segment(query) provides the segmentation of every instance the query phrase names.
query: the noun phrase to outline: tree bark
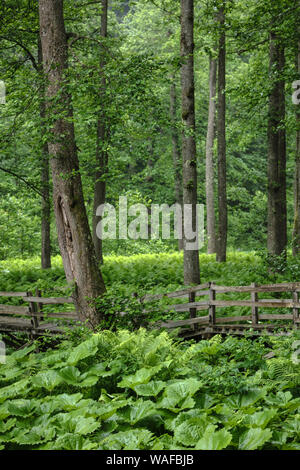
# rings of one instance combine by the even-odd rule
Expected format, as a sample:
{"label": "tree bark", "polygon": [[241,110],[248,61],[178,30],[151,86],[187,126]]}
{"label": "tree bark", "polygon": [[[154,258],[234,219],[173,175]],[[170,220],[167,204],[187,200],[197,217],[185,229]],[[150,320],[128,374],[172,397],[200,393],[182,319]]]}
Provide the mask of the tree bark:
{"label": "tree bark", "polygon": [[270,71],[272,83],[272,87],[269,98],[268,137],[268,227],[267,246],[268,250],[271,255],[280,255],[285,251],[287,242],[287,232],[286,223],[287,219],[286,212],[286,148],[285,117],[285,84],[283,76],[285,61],[284,48],[275,33],[271,31],[270,36]]}
{"label": "tree bark", "polygon": [[104,282],[98,267],[84,202],[74,131],[72,103],[70,94],[68,90],[68,57],[67,40],[64,23],[63,10],[63,0],[39,0],[40,34],[42,49],[44,73],[47,78],[46,99],[47,118],[51,121],[51,136],[48,143],[53,182],[53,197],[58,239],[67,281],[75,284],[74,302],[80,318],[87,321],[88,326],[95,327],[101,318],[101,314],[89,300],[100,296],[105,290]]}
{"label": "tree bark", "polygon": [[208,241],[207,250],[208,254],[212,254],[216,252],[216,238],[215,215],[214,192],[214,163],[213,152],[215,133],[216,103],[216,87],[217,65],[216,59],[210,57],[209,62],[209,105],[208,120],[206,144],[206,203],[207,225],[207,237]]}
{"label": "tree bark", "polygon": [[[297,105],[296,110],[296,124],[297,128],[296,133],[296,145],[295,166],[294,189],[294,220],[292,242],[292,246],[293,256],[299,255],[300,251],[300,112],[299,105]],[[296,67],[299,74],[300,74],[300,39],[298,42],[298,50],[296,56]]]}
{"label": "tree bark", "polygon": [[[42,194],[41,205],[41,265],[42,269],[46,269],[51,268],[51,248],[50,225],[51,206],[50,203],[49,174],[49,159],[48,146],[47,142],[42,143],[41,176],[41,190]],[[42,140],[45,141],[45,134],[46,130],[45,125],[46,110],[45,99],[45,92],[44,87],[42,87],[40,101],[40,112],[41,128]],[[43,64],[42,57],[42,50],[40,38],[38,38],[38,68],[40,73],[42,73]]]}
{"label": "tree bark", "polygon": [[226,46],[225,23],[225,0],[220,8],[218,14],[220,30],[218,60],[218,111],[217,122],[218,166],[218,224],[217,249],[216,260],[219,262],[226,262],[227,232],[227,187],[226,154],[226,98],[225,94],[226,82]]}
{"label": "tree bark", "polygon": [[[96,156],[97,169],[95,177],[94,202],[93,211],[93,237],[97,259],[99,260],[102,265],[103,261],[102,239],[97,236],[96,231],[96,227],[101,220],[101,216],[97,216],[96,213],[97,207],[105,203],[106,197],[106,182],[105,178],[107,173],[108,155],[106,148],[108,135],[107,131],[105,111],[103,101],[106,89],[106,80],[104,75],[105,59],[105,53],[101,54],[100,67],[101,86],[99,95],[101,110],[97,124]],[[107,38],[107,20],[108,0],[101,0],[101,5],[102,9],[101,14],[101,23],[100,34],[102,38]]]}
{"label": "tree bark", "polygon": [[[182,174],[183,182],[183,206],[188,205],[192,206],[192,214],[191,218],[192,228],[196,233],[197,224],[196,217],[197,191],[197,170],[196,151],[195,128],[195,110],[194,87],[194,54],[193,56],[194,44],[193,30],[194,22],[194,4],[193,0],[181,0],[181,56],[182,60],[181,73],[182,116],[183,129],[182,140],[182,146],[183,168]],[[199,249],[190,250],[186,248],[189,241],[184,230],[184,283],[188,285],[200,283]],[[184,217],[184,226],[186,226],[187,219],[187,217]]]}
{"label": "tree bark", "polygon": [[[174,178],[174,182],[175,202],[183,206],[182,184],[181,179],[181,170],[182,162],[180,145],[178,132],[177,127],[177,94],[176,89],[175,74],[173,74],[171,78],[170,93],[170,113],[171,127],[173,158]],[[181,251],[183,250],[183,239],[179,237],[178,242],[178,250]]]}

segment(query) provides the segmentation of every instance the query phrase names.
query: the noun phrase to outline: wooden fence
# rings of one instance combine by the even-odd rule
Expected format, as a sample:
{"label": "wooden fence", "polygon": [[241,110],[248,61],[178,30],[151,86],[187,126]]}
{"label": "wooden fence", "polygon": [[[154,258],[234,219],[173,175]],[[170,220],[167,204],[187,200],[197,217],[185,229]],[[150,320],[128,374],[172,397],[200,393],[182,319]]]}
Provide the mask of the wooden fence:
{"label": "wooden fence", "polygon": [[[248,286],[220,286],[212,282],[164,294],[146,295],[140,299],[144,306],[144,312],[153,312],[157,300],[159,311],[187,313],[188,318],[156,322],[152,327],[169,329],[180,328],[179,334],[184,337],[205,337],[217,334],[243,335],[247,332],[254,335],[265,334],[288,334],[300,325],[300,304],[299,299],[300,283],[293,283],[260,285],[252,284]],[[75,321],[79,321],[76,311],[44,312],[44,305],[73,304],[72,297],[42,297],[40,291],[36,291],[34,296],[31,292],[0,292],[0,297],[20,298],[28,305],[16,306],[4,304],[0,304],[0,332],[13,332],[20,331],[27,332],[31,338],[46,334],[62,334],[65,330],[58,320],[62,320],[68,325]],[[249,315],[224,315],[224,311],[219,314],[221,309],[231,310],[235,307],[246,307],[249,311]],[[249,299],[245,300],[229,299],[216,299],[221,295],[225,297],[229,294],[249,294]],[[263,293],[278,295],[284,293],[289,295],[289,299],[273,298],[263,299],[258,297]],[[266,313],[261,309],[279,309],[289,309],[289,313]],[[181,299],[180,302],[170,305],[162,305],[169,299]],[[151,309],[146,305],[151,301]],[[187,302],[182,301],[187,298]]]}
{"label": "wooden fence", "polygon": [[[164,307],[164,309],[179,312],[189,312],[189,318],[184,319],[158,322],[156,326],[167,328],[181,328],[181,333],[184,337],[207,336],[214,334],[244,335],[247,331],[256,334],[289,334],[293,328],[298,328],[300,324],[300,319],[299,315],[300,305],[299,301],[300,283],[292,283],[261,285],[253,283],[249,286],[220,286],[212,282],[208,282],[194,287],[163,294],[143,296],[142,302],[152,302],[164,299],[187,298],[189,302],[183,303],[178,303]],[[218,309],[232,309],[232,307],[248,307],[250,315],[218,316]],[[241,294],[250,293],[250,300],[232,300],[216,299],[219,294]],[[283,293],[290,293],[291,299],[262,299],[258,296],[262,293],[274,294]],[[292,313],[272,313],[268,314],[258,312],[262,309],[289,309]],[[206,297],[206,300],[196,300],[197,297]],[[206,311],[206,315],[199,315],[198,312]]]}
{"label": "wooden fence", "polygon": [[44,312],[44,306],[49,305],[73,304],[72,297],[41,297],[41,291],[36,290],[35,295],[31,292],[0,292],[0,297],[15,298],[21,298],[26,305],[19,306],[4,304],[0,304],[0,332],[15,332],[19,331],[28,333],[29,337],[32,338],[43,335],[63,334],[64,330],[62,326],[51,320],[64,320],[64,324],[70,324],[70,320],[78,321],[78,316],[76,311]]}

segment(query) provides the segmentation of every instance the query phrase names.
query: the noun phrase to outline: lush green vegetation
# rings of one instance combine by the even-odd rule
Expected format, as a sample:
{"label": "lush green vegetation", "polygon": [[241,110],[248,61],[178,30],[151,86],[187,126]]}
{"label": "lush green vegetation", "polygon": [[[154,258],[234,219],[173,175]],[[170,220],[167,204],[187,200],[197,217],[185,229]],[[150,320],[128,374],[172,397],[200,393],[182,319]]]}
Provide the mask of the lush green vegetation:
{"label": "lush green vegetation", "polygon": [[[100,330],[95,335],[83,327],[68,333],[66,339],[53,348],[43,339],[24,349],[18,351],[8,350],[7,363],[0,365],[0,446],[5,449],[234,449],[299,449],[300,427],[299,413],[300,395],[299,366],[294,342],[299,338],[299,331],[288,337],[262,337],[257,340],[215,336],[210,340],[183,342],[165,332],[139,329],[139,306],[130,296],[130,292],[159,292],[180,287],[182,276],[182,254],[164,254],[124,257],[115,256],[106,258],[103,270],[109,291],[114,289],[114,307],[106,301],[109,330]],[[202,280],[214,279],[221,284],[247,284],[254,279],[258,282],[293,280],[299,269],[299,263],[293,257],[281,274],[271,275],[263,257],[253,253],[231,253],[226,264],[215,263],[212,256],[202,255]],[[61,260],[57,257],[51,270],[40,270],[38,258],[27,260],[9,260],[1,262],[0,290],[17,290],[36,286],[48,289],[65,284]],[[126,309],[130,320],[117,326],[108,318],[120,308]],[[274,357],[265,356],[272,351]]]}
{"label": "lush green vegetation", "polygon": [[[219,336],[195,344],[186,342],[180,344],[169,337],[167,333],[149,332],[141,329],[136,332],[120,330],[116,333],[107,330],[96,334],[86,333],[65,341],[55,350],[35,353],[36,344],[11,354],[6,365],[0,366],[0,446],[5,449],[154,449],[200,449],[205,450],[236,449],[245,450],[264,449],[299,450],[300,426],[300,396],[299,365],[292,361],[292,343],[296,337],[262,339],[255,341],[228,337],[224,342]],[[271,349],[276,357],[268,360],[264,357]]]}
{"label": "lush green vegetation", "polygon": [[[45,296],[68,296],[72,291],[75,308],[87,322],[73,328],[64,320],[49,319],[46,314],[57,310],[57,305],[45,305],[43,314],[47,320],[68,325],[65,336],[29,338],[22,332],[0,333],[0,450],[40,449],[61,450],[178,450],[300,450],[300,329],[280,335],[281,320],[274,320],[276,336],[251,336],[251,331],[240,338],[215,336],[209,339],[184,341],[177,332],[158,329],[157,320],[186,318],[189,314],[164,308],[176,300],[168,298],[145,304],[139,300],[146,294],[158,294],[209,281],[228,286],[300,281],[300,111],[292,97],[293,89],[299,98],[300,47],[298,21],[300,4],[295,0],[180,0],[106,0],[79,2],[72,0],[7,0],[0,5],[0,83],[6,87],[6,96],[0,95],[0,291],[42,291]],[[129,205],[142,204],[148,217],[154,213],[151,205],[204,204],[205,225],[204,244],[199,253],[174,239],[174,226],[168,240],[150,238],[150,217],[146,225],[148,239],[134,239],[124,227],[135,216],[129,213],[125,224],[119,213],[120,196],[125,196]],[[101,218],[97,209],[106,201],[116,209],[116,233],[114,239],[106,239],[100,244],[96,227]],[[249,315],[249,305],[217,309],[217,316]],[[218,299],[249,300],[249,293],[218,294]],[[23,305],[23,298],[1,297],[1,303]],[[289,299],[291,294],[279,292],[263,295],[274,299]],[[265,310],[265,303],[259,313],[287,313],[290,309]],[[66,304],[63,309],[74,310],[74,305]],[[184,214],[184,230],[189,216]],[[5,362],[1,352],[6,345]]]}

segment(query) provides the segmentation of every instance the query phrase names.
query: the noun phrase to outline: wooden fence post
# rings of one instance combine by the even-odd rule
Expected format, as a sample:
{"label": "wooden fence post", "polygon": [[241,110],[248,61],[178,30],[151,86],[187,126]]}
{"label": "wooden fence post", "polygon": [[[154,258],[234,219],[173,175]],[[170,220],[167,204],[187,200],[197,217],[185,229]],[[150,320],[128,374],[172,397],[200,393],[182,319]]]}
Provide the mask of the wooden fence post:
{"label": "wooden fence post", "polygon": [[[190,304],[191,303],[195,302],[196,293],[194,292],[189,292],[188,296],[188,300]],[[190,318],[196,318],[197,314],[197,309],[195,308],[190,308],[189,310]],[[194,330],[196,330],[198,329],[198,325],[194,324],[193,327]]]}
{"label": "wooden fence post", "polygon": [[[44,320],[43,313],[43,303],[38,303],[37,306],[37,311],[42,314],[37,318],[41,321],[42,320]],[[41,297],[41,290],[37,289],[36,290],[36,295],[37,297]]]}
{"label": "wooden fence post", "polygon": [[[36,315],[38,312],[37,302],[29,302],[29,308],[31,315],[32,332],[31,334],[33,340],[34,335],[34,331],[39,325],[38,316]],[[27,292],[27,297],[32,297],[32,292]]]}
{"label": "wooden fence post", "polygon": [[[297,320],[299,320],[299,311],[298,307],[293,306],[293,323],[295,328],[297,328],[298,325]],[[293,302],[294,304],[299,302],[299,295],[297,291],[295,291],[297,290],[293,291]]]}
{"label": "wooden fence post", "polygon": [[211,282],[209,282],[209,322],[210,326],[211,326],[215,325],[216,321],[216,309],[215,305],[212,305],[211,302],[215,301],[216,295],[216,293],[213,287],[213,283]]}
{"label": "wooden fence post", "polygon": [[[251,308],[252,316],[252,325],[255,326],[258,324],[258,307],[256,307],[254,303],[258,301],[258,293],[256,292],[251,292],[251,300],[253,304]],[[251,283],[251,287],[255,288],[257,286],[256,283]]]}

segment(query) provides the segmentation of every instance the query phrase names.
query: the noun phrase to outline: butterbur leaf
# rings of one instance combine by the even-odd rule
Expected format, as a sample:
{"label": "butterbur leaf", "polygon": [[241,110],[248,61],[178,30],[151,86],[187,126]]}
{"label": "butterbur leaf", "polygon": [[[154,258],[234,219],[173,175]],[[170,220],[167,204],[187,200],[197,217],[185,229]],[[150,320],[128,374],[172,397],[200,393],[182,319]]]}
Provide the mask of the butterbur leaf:
{"label": "butterbur leaf", "polygon": [[49,449],[60,450],[91,450],[97,448],[98,444],[85,439],[82,435],[67,433],[58,438],[54,443],[49,446]]}
{"label": "butterbur leaf", "polygon": [[161,408],[165,408],[175,412],[180,410],[194,407],[195,401],[191,398],[200,388],[202,384],[201,382],[193,378],[183,380],[179,380],[167,386],[164,391],[163,398],[157,405]]}
{"label": "butterbur leaf", "polygon": [[132,425],[136,424],[139,421],[150,415],[154,414],[156,410],[156,408],[153,402],[149,400],[147,401],[141,400],[137,400],[133,405],[128,407],[128,408],[123,409],[120,413],[121,416]]}
{"label": "butterbur leaf", "polygon": [[112,434],[106,438],[100,443],[101,447],[100,448],[104,450],[107,449],[111,449],[118,450],[122,449],[127,450],[131,450],[142,449],[149,444],[153,437],[152,433],[146,429],[141,428],[137,428],[137,429],[119,432],[120,433]]}
{"label": "butterbur leaf", "polygon": [[67,383],[71,385],[78,385],[80,381],[80,372],[76,367],[72,366],[68,366],[64,368],[59,372],[59,376]]}
{"label": "butterbur leaf", "polygon": [[143,384],[147,384],[150,380],[161,368],[161,366],[154,366],[156,367],[144,368],[140,369],[133,375],[131,375],[124,377],[122,381],[118,383],[118,387],[123,388],[130,388],[134,389],[137,385]]}
{"label": "butterbur leaf", "polygon": [[257,412],[251,415],[247,415],[244,419],[243,422],[246,426],[253,427],[259,427],[263,429],[266,427],[269,422],[277,413],[278,412],[274,409],[266,409],[266,410],[259,412]]}
{"label": "butterbur leaf", "polygon": [[8,398],[12,398],[17,396],[24,392],[25,388],[27,393],[28,391],[29,378],[25,378],[11,385],[1,388],[0,389],[0,404]]}
{"label": "butterbur leaf", "polygon": [[269,429],[251,428],[240,436],[238,450],[255,450],[263,446],[264,443],[271,439],[272,435],[272,431]]}
{"label": "butterbur leaf", "polygon": [[93,356],[97,353],[100,339],[100,335],[95,333],[92,337],[85,341],[81,343],[73,350],[68,359],[67,362],[70,365],[76,365],[79,361],[88,357]]}
{"label": "butterbur leaf", "polygon": [[95,385],[98,382],[99,378],[98,376],[88,376],[88,377],[81,381],[77,383],[78,386],[83,388],[84,387],[91,387]]}
{"label": "butterbur leaf", "polygon": [[211,425],[213,426],[208,427],[203,436],[197,443],[195,448],[198,450],[221,450],[226,448],[230,443],[232,439],[232,434],[225,429],[222,429],[218,431],[215,431],[215,426]]}
{"label": "butterbur leaf", "polygon": [[248,407],[254,404],[266,395],[266,390],[262,389],[253,389],[241,394],[237,394],[230,396],[226,399],[226,402],[230,405],[235,408],[241,408]]}
{"label": "butterbur leaf", "polygon": [[194,398],[188,397],[183,400],[176,401],[178,400],[176,398],[172,398],[164,397],[161,401],[157,403],[157,407],[172,411],[174,413],[178,413],[184,410],[194,408],[195,404]]}
{"label": "butterbur leaf", "polygon": [[195,418],[191,418],[183,422],[177,427],[175,428],[174,435],[175,440],[187,446],[194,446],[199,440],[202,436],[208,424],[207,420],[203,417]]}
{"label": "butterbur leaf", "polygon": [[29,431],[24,431],[24,429],[16,429],[14,433],[11,434],[11,440],[16,443],[22,445],[36,445],[42,443],[44,439],[41,435],[36,432]]}
{"label": "butterbur leaf", "polygon": [[25,417],[29,416],[33,414],[37,404],[36,400],[22,399],[15,399],[17,400],[13,400],[8,403],[8,411],[9,411],[11,415],[16,416]]}
{"label": "butterbur leaf", "polygon": [[144,396],[151,396],[155,397],[156,396],[164,389],[166,385],[164,382],[160,381],[151,381],[146,384],[141,384],[134,387],[135,392],[139,395]]}
{"label": "butterbur leaf", "polygon": [[75,432],[76,434],[85,435],[93,432],[98,428],[100,427],[101,423],[96,421],[94,418],[90,417],[91,418],[81,418],[77,423],[75,428]]}
{"label": "butterbur leaf", "polygon": [[0,433],[4,433],[12,428],[16,422],[16,418],[12,418],[8,420],[4,424],[3,420],[2,423],[0,420]]}
{"label": "butterbur leaf", "polygon": [[58,395],[52,398],[55,404],[55,408],[66,411],[69,411],[76,408],[78,403],[81,399],[84,396],[80,393],[73,394],[69,394],[63,393],[65,394]]}
{"label": "butterbur leaf", "polygon": [[50,371],[41,372],[36,375],[37,376],[32,377],[32,383],[35,388],[45,388],[46,390],[51,391],[58,385],[62,383],[62,380],[59,374],[59,373],[54,370],[48,370]]}

